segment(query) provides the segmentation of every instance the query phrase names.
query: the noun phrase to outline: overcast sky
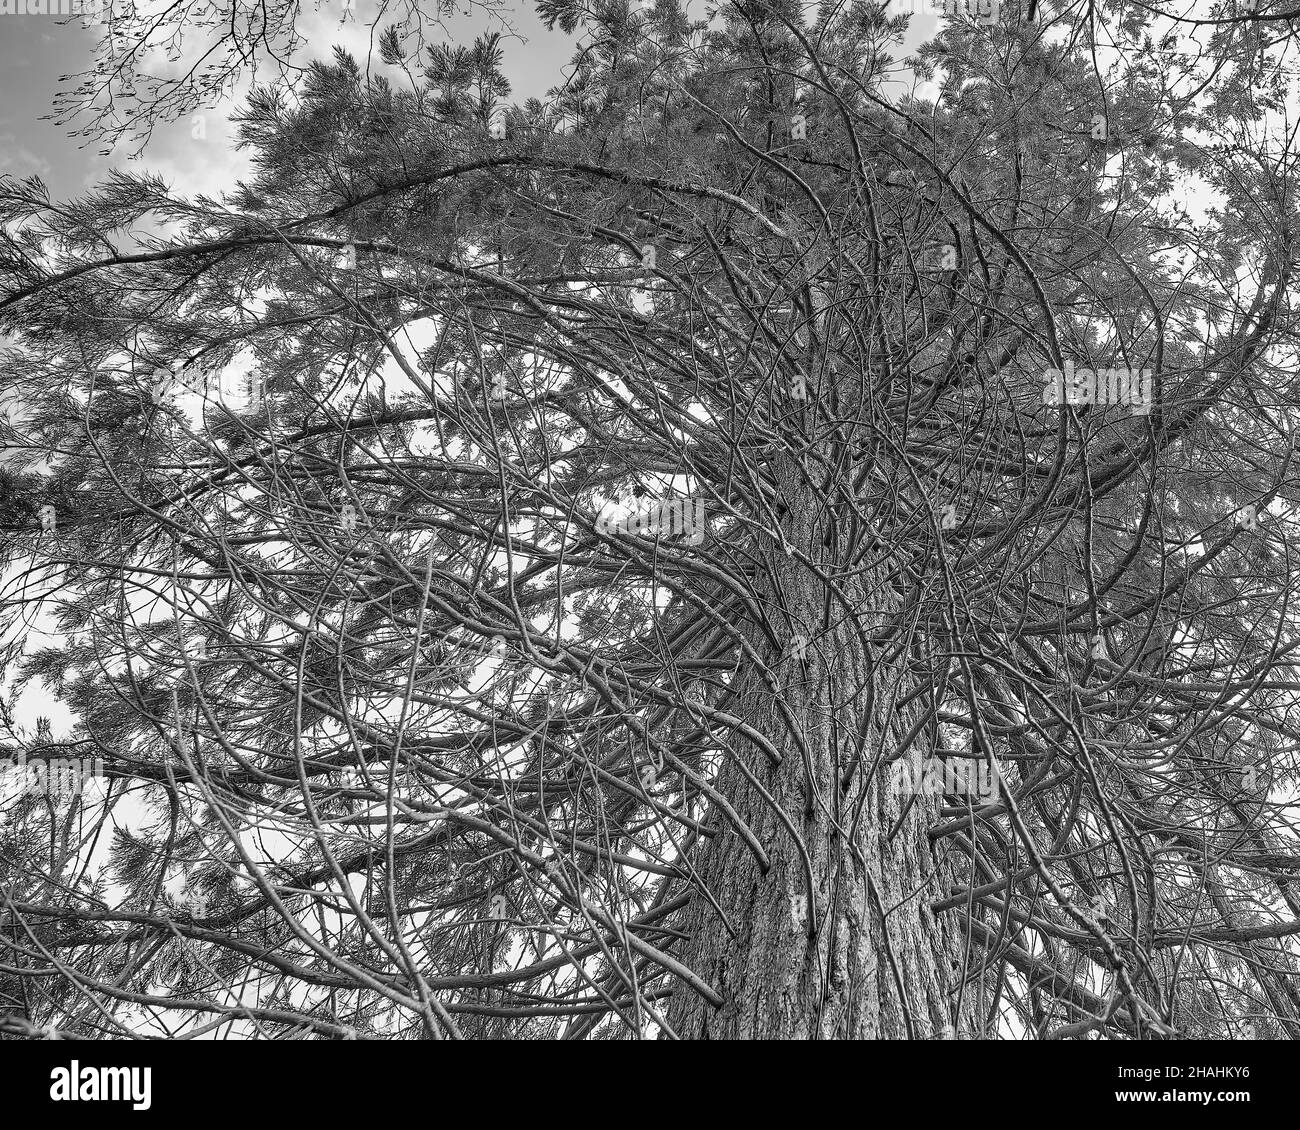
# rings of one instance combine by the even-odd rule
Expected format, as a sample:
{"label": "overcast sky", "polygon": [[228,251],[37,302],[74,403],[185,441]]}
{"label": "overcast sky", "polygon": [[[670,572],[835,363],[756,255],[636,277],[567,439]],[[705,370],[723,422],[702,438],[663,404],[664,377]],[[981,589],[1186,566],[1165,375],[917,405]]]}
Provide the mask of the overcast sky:
{"label": "overcast sky", "polygon": [[[49,184],[55,198],[63,198],[96,181],[108,167],[144,167],[161,174],[182,191],[211,191],[237,177],[244,167],[229,143],[228,114],[238,106],[239,97],[231,97],[207,113],[203,139],[192,138],[192,124],[187,120],[157,132],[138,161],[129,161],[125,150],[106,158],[99,156],[100,142],[69,136],[69,129],[41,119],[49,114],[61,77],[88,70],[99,34],[76,21],[60,23],[65,17],[8,14],[8,0],[0,0],[0,172],[23,176],[37,173]],[[572,37],[548,30],[537,20],[530,1],[511,13],[511,23],[528,41],[508,40],[505,45],[507,70],[514,87],[510,101],[543,96],[546,90],[562,81],[576,44]],[[355,17],[342,24],[343,0],[325,0],[315,12],[308,1],[300,25],[309,43],[303,58],[328,57],[335,44],[342,44],[363,62],[369,52],[369,31]],[[481,29],[500,26],[482,17],[449,18],[447,41],[469,43]],[[354,0],[354,14],[365,21],[367,0]]]}

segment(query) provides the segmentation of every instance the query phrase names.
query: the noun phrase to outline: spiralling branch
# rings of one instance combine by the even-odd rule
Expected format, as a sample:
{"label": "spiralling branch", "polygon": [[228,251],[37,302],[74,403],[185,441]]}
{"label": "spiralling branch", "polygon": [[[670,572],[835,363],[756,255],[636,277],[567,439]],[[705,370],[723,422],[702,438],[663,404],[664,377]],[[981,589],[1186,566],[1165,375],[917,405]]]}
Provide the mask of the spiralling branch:
{"label": "spiralling branch", "polygon": [[[6,625],[13,692],[38,679],[75,714],[73,731],[39,748],[103,758],[105,794],[19,798],[0,832],[0,1003],[10,1031],[203,1033],[223,1024],[270,1037],[646,1036],[1162,1038],[1298,1034],[1292,541],[1292,158],[1285,152],[1214,150],[1179,117],[1202,96],[1174,58],[1117,58],[1100,108],[1089,46],[1049,51],[1018,22],[946,25],[937,40],[949,71],[936,99],[883,97],[885,22],[857,10],[806,27],[796,7],[741,3],[705,41],[662,5],[636,18],[588,17],[596,58],[570,89],[506,113],[441,55],[410,85],[364,80],[350,59],[313,67],[294,100],[256,95],[240,122],[257,174],[220,204],[173,200],[156,181],[120,176],[62,210],[31,185],[5,181],[0,216],[25,253],[0,263],[0,313],[26,418],[5,432]],[[1193,229],[1165,199],[1169,169],[1206,177],[1227,200],[1215,222]]]}

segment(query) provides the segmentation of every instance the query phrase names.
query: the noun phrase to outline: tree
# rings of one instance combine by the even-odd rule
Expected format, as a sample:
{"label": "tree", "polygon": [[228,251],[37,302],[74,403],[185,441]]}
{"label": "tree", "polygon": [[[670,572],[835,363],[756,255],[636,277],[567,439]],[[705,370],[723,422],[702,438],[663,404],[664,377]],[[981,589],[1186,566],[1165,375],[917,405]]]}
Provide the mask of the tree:
{"label": "tree", "polygon": [[[1113,48],[1054,8],[1040,21],[951,19],[912,64],[940,82],[937,99],[885,96],[899,21],[866,4],[829,8],[810,24],[785,0],[739,0],[709,27],[665,0],[650,11],[552,4],[542,11],[588,36],[574,75],[550,100],[507,109],[498,43],[426,51],[421,69],[386,35],[380,76],[340,52],[294,91],[257,91],[239,123],[258,175],[224,199],[175,200],[155,177],[121,175],[57,208],[34,181],[5,185],[4,359],[30,409],[8,441],[29,451],[4,527],[25,586],[9,617],[53,616],[58,643],[12,649],[16,689],[40,679],[79,719],[68,737],[33,749],[95,751],[113,782],[108,805],[24,802],[0,843],[7,997],[23,1023],[89,1033],[216,1021],[271,1035],[667,1037],[1295,1036],[1299,1024],[1292,653],[1293,157],[1265,131],[1278,93],[1202,76],[1257,64],[1226,34],[1208,63],[1188,62],[1143,12],[1123,11]],[[1195,223],[1176,201],[1188,184],[1211,186],[1220,206]],[[95,875],[89,844],[115,817],[107,873]],[[254,394],[217,396],[246,376]],[[54,531],[29,515],[54,506]]]}
{"label": "tree", "polygon": [[[300,59],[310,40],[299,25],[305,10],[300,0],[270,0],[252,6],[235,0],[180,0],[163,10],[131,0],[63,0],[53,8],[74,14],[69,21],[100,34],[89,70],[61,77],[64,85],[55,97],[52,116],[75,135],[107,144],[99,155],[110,156],[122,144],[133,141],[137,158],[151,140],[156,126],[200,112],[243,89],[246,83],[268,80],[290,87],[302,78]],[[388,20],[385,32],[410,47],[422,50],[431,36],[447,31],[443,19],[458,12],[479,14],[502,33],[515,37],[510,8],[495,0],[379,0],[358,7],[354,0],[341,0],[338,28],[366,27],[373,35]],[[317,0],[310,9],[319,18],[323,4]]]}

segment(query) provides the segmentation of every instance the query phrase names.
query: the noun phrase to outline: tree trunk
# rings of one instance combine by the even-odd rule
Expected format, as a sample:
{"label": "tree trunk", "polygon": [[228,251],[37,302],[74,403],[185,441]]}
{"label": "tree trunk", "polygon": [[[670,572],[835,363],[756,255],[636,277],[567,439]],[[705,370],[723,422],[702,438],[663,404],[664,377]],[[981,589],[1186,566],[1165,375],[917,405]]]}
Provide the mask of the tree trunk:
{"label": "tree trunk", "polygon": [[[932,851],[926,832],[935,820],[938,799],[899,792],[890,763],[922,705],[898,706],[907,691],[906,654],[883,654],[863,641],[884,622],[891,591],[865,576],[843,584],[860,625],[833,603],[826,626],[824,585],[806,567],[777,553],[771,572],[781,583],[769,607],[789,609],[791,624],[772,623],[810,639],[806,663],[777,655],[756,628],[750,640],[775,673],[788,716],[760,672],[741,670],[737,713],[781,750],[780,765],[750,743],[735,740],[719,772],[718,787],[770,856],[768,873],[722,813],[710,820],[717,831],[699,856],[698,879],[721,908],[725,921],[701,892],[686,911],[681,958],[726,998],[718,1009],[682,985],[672,999],[667,1018],[678,1036],[688,1039],[938,1038],[978,1031],[970,1018],[974,993],[959,990],[963,940],[949,911],[938,921],[928,908],[932,899],[949,894],[954,877]],[[811,489],[790,482],[787,490],[807,505],[792,505],[787,536],[793,544],[826,552]],[[806,847],[807,863],[775,807],[779,806]],[[923,757],[934,735],[924,730],[915,743]],[[809,929],[809,868],[817,918]],[[768,801],[736,763],[741,760],[772,801]],[[910,811],[890,838],[910,800]],[[796,739],[806,742],[807,760]]]}

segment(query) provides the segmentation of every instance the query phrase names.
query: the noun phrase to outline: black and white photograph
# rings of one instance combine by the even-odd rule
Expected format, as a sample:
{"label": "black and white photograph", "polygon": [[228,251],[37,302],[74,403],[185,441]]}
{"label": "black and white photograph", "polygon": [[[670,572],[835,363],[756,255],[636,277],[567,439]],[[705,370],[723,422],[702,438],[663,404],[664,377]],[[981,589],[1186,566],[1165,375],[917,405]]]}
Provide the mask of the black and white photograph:
{"label": "black and white photograph", "polygon": [[[1268,0],[0,0],[0,1080],[48,1115],[175,1113],[206,1066],[266,1064],[255,1044],[311,1044],[277,1063],[328,1077],[338,1063],[426,1072],[427,1042],[868,1042],[875,1098],[1010,1087],[1002,1044],[1035,1045],[1027,1068],[1060,1104],[1074,1086],[1095,1091],[1094,1110],[1243,1106],[1289,1084],[1283,1042],[1300,1036],[1300,7]],[[211,1109],[245,1109],[208,1084]]]}

